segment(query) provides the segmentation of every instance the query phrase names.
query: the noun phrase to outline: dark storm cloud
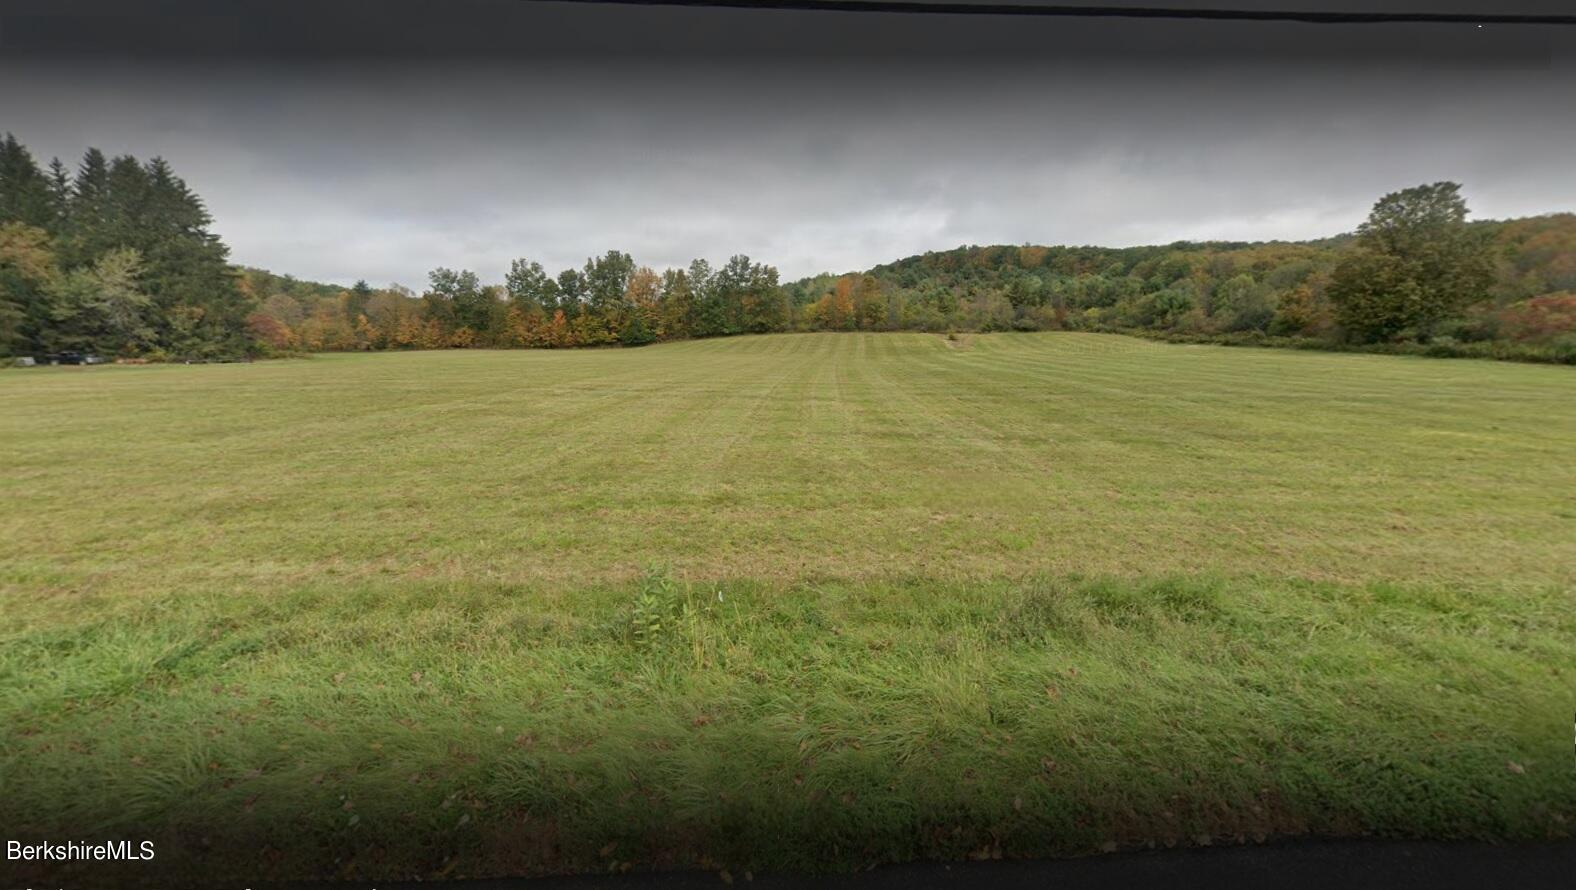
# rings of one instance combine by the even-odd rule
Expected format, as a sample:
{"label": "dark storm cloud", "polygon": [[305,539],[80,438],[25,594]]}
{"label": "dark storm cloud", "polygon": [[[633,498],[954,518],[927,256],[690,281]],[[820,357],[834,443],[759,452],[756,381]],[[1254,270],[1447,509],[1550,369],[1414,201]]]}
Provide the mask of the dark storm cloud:
{"label": "dark storm cloud", "polygon": [[496,281],[514,256],[528,256],[556,269],[613,246],[659,267],[741,251],[778,264],[788,276],[853,268],[962,243],[1145,243],[1190,238],[1264,239],[1326,235],[1351,228],[1379,193],[1425,180],[1459,179],[1479,215],[1503,216],[1576,207],[1576,182],[1566,162],[1576,125],[1565,111],[1576,97],[1570,48],[1576,29],[1330,28],[1284,25],[976,20],[468,2],[421,4],[271,4],[269,16],[245,7],[143,3],[135,16],[78,14],[76,35],[53,17],[71,6],[10,4],[0,25],[0,123],[41,154],[74,159],[85,146],[166,157],[206,198],[237,261],[324,280],[420,283],[433,265],[467,266]]}

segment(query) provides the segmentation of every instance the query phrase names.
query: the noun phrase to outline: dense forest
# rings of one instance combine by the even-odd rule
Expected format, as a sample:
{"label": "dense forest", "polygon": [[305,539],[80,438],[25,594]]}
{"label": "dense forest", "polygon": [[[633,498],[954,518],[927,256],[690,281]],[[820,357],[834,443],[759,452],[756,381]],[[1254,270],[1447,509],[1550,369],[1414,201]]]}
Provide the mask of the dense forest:
{"label": "dense forest", "polygon": [[241,292],[225,246],[208,228],[211,220],[200,199],[161,158],[142,163],[127,155],[111,159],[91,148],[73,175],[57,158],[42,172],[24,147],[8,134],[0,145],[0,356],[87,350],[111,356],[220,357],[242,355],[255,349],[244,322],[251,307]]}
{"label": "dense forest", "polygon": [[[1128,332],[1179,340],[1413,351],[1576,362],[1576,214],[1562,214],[1498,222],[1423,224],[1418,240],[1431,249],[1456,249],[1449,263],[1424,255],[1413,273],[1391,258],[1427,251],[1387,242],[1371,219],[1357,235],[1299,243],[1186,243],[1128,248],[1011,246],[968,247],[907,258],[852,278],[819,278],[791,284],[811,326],[983,330],[1082,330]],[[1420,191],[1436,203],[1455,203],[1453,186],[1399,192],[1379,204],[1414,201]],[[1464,205],[1446,212],[1464,217]]]}
{"label": "dense forest", "polygon": [[90,148],[74,172],[56,159],[44,168],[9,134],[0,145],[0,355],[41,356],[73,350],[123,358],[203,360],[321,351],[413,348],[635,346],[657,341],[779,331],[850,330],[994,331],[1093,330],[1197,341],[1470,355],[1576,363],[1576,214],[1562,214],[1506,221],[1470,222],[1457,185],[1437,182],[1384,196],[1355,234],[1309,242],[1189,242],[1130,248],[1014,246],[967,247],[915,256],[860,273],[816,276],[782,285],[776,269],[737,255],[715,268],[705,260],[658,272],[615,250],[554,274],[529,259],[514,260],[502,284],[485,284],[471,271],[435,268],[420,295],[398,285],[338,287],[231,265],[201,200],[162,159],[109,158]]}

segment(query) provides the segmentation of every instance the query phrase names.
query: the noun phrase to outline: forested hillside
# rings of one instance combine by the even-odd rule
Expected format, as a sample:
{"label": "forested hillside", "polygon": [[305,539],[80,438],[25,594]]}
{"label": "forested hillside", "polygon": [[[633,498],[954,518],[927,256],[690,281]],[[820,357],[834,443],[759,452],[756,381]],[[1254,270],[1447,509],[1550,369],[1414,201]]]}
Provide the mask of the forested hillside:
{"label": "forested hillside", "polygon": [[1456,184],[1436,183],[1386,195],[1355,234],[1308,242],[1190,242],[1138,247],[972,246],[914,256],[859,273],[818,276],[780,285],[777,269],[738,254],[714,269],[705,259],[658,272],[617,249],[555,273],[528,259],[515,259],[502,283],[487,284],[469,270],[434,269],[421,295],[399,285],[338,287],[231,265],[201,200],[162,159],[110,158],[91,148],[73,173],[57,159],[44,168],[9,134],[0,145],[0,355],[45,355],[67,350],[152,359],[206,359],[302,352],[414,348],[636,346],[657,341],[781,331],[842,330],[994,331],[1078,330],[1123,332],[1170,339],[1325,348],[1354,348],[1576,363],[1576,214],[1471,223]]}
{"label": "forested hillside", "polygon": [[1137,331],[1182,337],[1237,339],[1299,338],[1327,343],[1410,342],[1444,345],[1501,340],[1521,344],[1542,344],[1576,354],[1576,235],[1576,213],[1513,220],[1470,223],[1465,233],[1482,244],[1487,273],[1472,296],[1442,313],[1367,336],[1346,323],[1330,289],[1340,263],[1360,249],[1356,238],[1347,236],[1311,242],[1191,243],[1126,248],[1011,246],[969,247],[911,257],[872,269],[866,275],[810,279],[789,285],[805,308],[803,314],[811,327],[884,329],[1055,330]]}

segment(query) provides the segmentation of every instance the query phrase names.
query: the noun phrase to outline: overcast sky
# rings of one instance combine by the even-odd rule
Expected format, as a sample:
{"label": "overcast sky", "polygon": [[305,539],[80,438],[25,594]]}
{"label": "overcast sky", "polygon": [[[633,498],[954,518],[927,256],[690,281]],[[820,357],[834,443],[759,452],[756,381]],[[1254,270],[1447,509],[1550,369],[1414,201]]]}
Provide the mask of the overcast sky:
{"label": "overcast sky", "polygon": [[[1352,229],[1382,192],[1444,177],[1462,182],[1476,216],[1501,217],[1575,209],[1576,28],[1433,26],[1328,27],[1284,24],[981,19],[591,6],[494,0],[427,3],[116,4],[117,15],[89,15],[105,5],[57,1],[0,6],[0,130],[11,130],[43,160],[57,154],[74,166],[85,147],[166,158],[206,200],[235,261],[320,281],[422,284],[432,266],[465,267],[498,282],[512,257],[535,258],[554,271],[614,247],[658,268],[742,252],[780,267],[785,277],[857,269],[931,249],[990,243],[1136,244],[1212,238],[1242,240],[1319,237]],[[1506,3],[1396,3],[1388,8],[1506,9]],[[1548,11],[1561,5],[1524,2],[1521,11]]]}

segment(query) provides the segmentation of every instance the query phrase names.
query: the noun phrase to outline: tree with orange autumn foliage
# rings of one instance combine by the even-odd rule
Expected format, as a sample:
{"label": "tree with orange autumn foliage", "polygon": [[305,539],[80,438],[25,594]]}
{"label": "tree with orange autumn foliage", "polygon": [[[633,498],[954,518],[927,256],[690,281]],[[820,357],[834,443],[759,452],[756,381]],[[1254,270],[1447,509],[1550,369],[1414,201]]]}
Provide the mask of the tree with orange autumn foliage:
{"label": "tree with orange autumn foliage", "polygon": [[249,332],[254,339],[275,351],[286,351],[296,347],[297,339],[293,331],[277,318],[262,312],[252,312],[246,319]]}

